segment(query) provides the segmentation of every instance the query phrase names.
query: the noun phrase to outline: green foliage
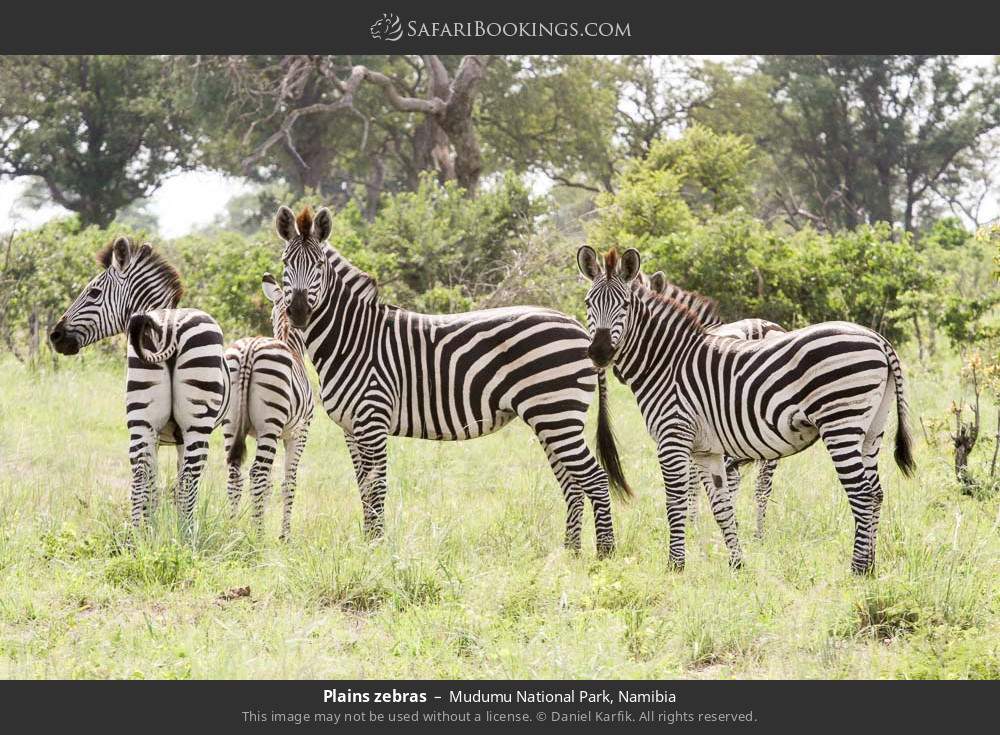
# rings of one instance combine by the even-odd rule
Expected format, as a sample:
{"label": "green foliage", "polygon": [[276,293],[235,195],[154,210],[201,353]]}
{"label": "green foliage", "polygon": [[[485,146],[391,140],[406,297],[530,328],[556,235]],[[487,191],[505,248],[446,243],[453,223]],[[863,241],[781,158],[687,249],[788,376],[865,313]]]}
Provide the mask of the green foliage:
{"label": "green foliage", "polygon": [[[402,305],[468,306],[471,299],[490,289],[509,254],[511,243],[530,234],[540,209],[523,182],[512,175],[506,176],[494,186],[486,188],[474,200],[452,181],[441,185],[430,174],[422,176],[417,190],[384,197],[376,220],[366,228],[349,209],[337,219],[347,218],[352,225],[361,228],[362,245],[356,240],[344,246],[333,236],[330,240],[361,267],[371,270],[383,290],[383,296]],[[434,294],[418,299],[434,289]]]}
{"label": "green foliage", "polygon": [[267,239],[263,234],[248,238],[233,232],[221,232],[211,235],[191,235],[178,239],[163,249],[182,275],[185,291],[182,304],[202,309],[213,316],[220,323],[227,338],[271,333],[270,305],[261,289],[261,275],[266,272],[281,275],[281,251],[276,233]]}
{"label": "green foliage", "polygon": [[876,329],[895,341],[905,338],[906,295],[929,288],[931,282],[924,258],[908,235],[896,233],[885,223],[827,234],[806,227],[797,231],[760,221],[746,211],[753,185],[754,148],[742,137],[716,134],[694,125],[679,139],[654,142],[647,158],[632,162],[621,175],[617,192],[600,197],[601,214],[588,230],[588,238],[598,247],[637,247],[644,254],[646,272],[663,269],[671,281],[718,299],[723,316],[730,320],[752,316],[770,319],[790,328],[828,320],[848,320]]}
{"label": "green foliage", "polygon": [[152,193],[166,173],[189,165],[195,145],[186,108],[176,103],[171,64],[158,56],[1,56],[0,61],[0,113],[4,119],[0,126],[10,132],[0,143],[0,175],[41,177],[55,202],[78,214],[84,224],[108,225],[123,207]]}
{"label": "green foliage", "polygon": [[590,229],[590,240],[606,246],[644,248],[655,239],[689,233],[697,225],[714,215],[731,211],[746,201],[750,189],[753,148],[746,139],[733,135],[719,135],[702,126],[694,125],[679,139],[662,138],[653,142],[646,158],[630,160],[618,179],[616,192],[601,194],[596,201],[601,215]]}
{"label": "green foliage", "polygon": [[[26,346],[33,360],[46,341],[48,330],[68,307],[87,282],[97,275],[101,267],[95,261],[94,255],[111,240],[111,233],[95,226],[83,227],[76,216],[48,222],[36,230],[12,234],[0,245],[5,251],[2,256],[3,268],[0,272],[0,335],[11,350]],[[114,234],[125,234],[140,238],[144,237],[143,233],[120,228]]]}

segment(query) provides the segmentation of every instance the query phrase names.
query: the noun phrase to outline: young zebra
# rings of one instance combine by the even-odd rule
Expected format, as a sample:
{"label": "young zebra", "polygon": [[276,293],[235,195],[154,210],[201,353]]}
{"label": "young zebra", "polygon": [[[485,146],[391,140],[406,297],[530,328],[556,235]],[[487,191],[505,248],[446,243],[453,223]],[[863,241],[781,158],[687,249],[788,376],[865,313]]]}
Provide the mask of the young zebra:
{"label": "young zebra", "polygon": [[[746,340],[767,339],[787,332],[781,325],[763,319],[751,318],[723,324],[715,309],[714,303],[668,282],[662,270],[649,275],[641,272],[633,283],[637,284],[663,296],[673,299],[696,313],[706,332],[716,336],[729,336]],[[763,535],[767,507],[771,493],[773,477],[778,462],[774,460],[760,460],[755,489],[756,513],[756,537],[760,539]],[[740,478],[739,467],[747,461],[726,456],[725,461],[728,488],[734,495],[739,488]],[[693,483],[689,500],[689,511],[693,519],[697,506],[697,496],[694,491],[695,483]],[[618,378],[617,368],[613,368]]]}
{"label": "young zebra", "polygon": [[256,455],[251,470],[253,517],[259,527],[262,523],[265,498],[271,489],[270,474],[280,438],[285,446],[284,478],[282,484],[283,511],[280,540],[289,539],[298,464],[305,445],[313,412],[313,393],[303,361],[305,346],[301,333],[290,326],[282,292],[273,276],[266,272],[262,279],[263,292],[272,303],[273,338],[255,337],[241,339],[231,345],[225,352],[232,388],[230,405],[223,424],[225,448],[229,469],[227,493],[233,513],[237,513],[243,486],[241,467],[245,452],[245,438],[248,433],[256,438]]}
{"label": "young zebra", "polygon": [[[907,477],[914,471],[902,372],[896,352],[884,338],[869,329],[845,322],[827,322],[755,342],[709,334],[697,314],[674,299],[631,287],[640,267],[639,253],[632,248],[619,257],[616,250],[609,251],[602,265],[594,249],[584,246],[577,253],[578,266],[593,281],[586,300],[591,339],[589,354],[597,368],[614,364],[633,392],[656,444],[666,491],[671,563],[683,568],[686,493],[692,459],[709,484],[712,508],[735,566],[742,564],[729,493],[725,491],[724,456],[750,460],[775,459],[796,453],[821,438],[832,458],[856,520],[852,571],[865,574],[873,568],[882,494],[877,465],[884,427],[894,396],[897,404],[896,462]],[[712,301],[692,296],[695,305],[710,310]]]}
{"label": "young zebra", "polygon": [[157,500],[157,442],[178,446],[178,506],[186,527],[190,527],[200,479],[207,454],[209,436],[226,408],[230,383],[224,366],[222,333],[217,323],[201,310],[176,308],[183,290],[177,271],[147,243],[140,246],[121,236],[96,255],[105,270],[91,280],[54,327],[49,338],[57,353],[75,355],[82,347],[128,330],[126,409],[130,438],[132,525],[138,527],[149,515]]}
{"label": "young zebra", "polygon": [[[462,440],[490,434],[519,416],[533,429],[561,486],[567,505],[565,544],[579,550],[584,494],[590,499],[594,513],[598,554],[608,554],[615,546],[608,485],[624,495],[632,494],[623,477],[609,422],[605,380],[587,357],[588,334],[577,321],[556,311],[531,307],[503,308],[448,315],[424,315],[381,303],[374,281],[325,242],[331,230],[331,214],[324,208],[314,217],[304,209],[296,219],[290,209],[281,206],[276,217],[276,231],[285,242],[283,286],[291,324],[303,330],[309,355],[319,374],[323,404],[329,416],[343,428],[361,493],[366,533],[376,537],[382,535],[386,476],[386,445],[388,435],[437,440]],[[585,417],[596,386],[599,397],[597,449],[607,473],[592,456],[583,437]]]}

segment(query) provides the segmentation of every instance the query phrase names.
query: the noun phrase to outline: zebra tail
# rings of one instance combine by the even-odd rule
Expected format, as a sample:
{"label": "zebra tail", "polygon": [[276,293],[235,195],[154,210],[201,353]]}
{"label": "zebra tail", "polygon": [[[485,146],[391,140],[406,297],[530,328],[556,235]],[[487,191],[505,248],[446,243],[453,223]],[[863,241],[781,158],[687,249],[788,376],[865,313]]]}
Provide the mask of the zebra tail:
{"label": "zebra tail", "polygon": [[905,395],[902,371],[898,357],[891,346],[887,349],[895,387],[897,410],[897,429],[895,437],[894,459],[905,477],[913,477],[916,470],[916,463],[913,456],[913,442],[908,420],[908,405]]}
{"label": "zebra tail", "polygon": [[140,360],[150,364],[160,364],[171,358],[177,349],[177,337],[169,337],[162,351],[155,353],[148,353],[142,345],[142,338],[147,327],[154,322],[147,314],[138,314],[131,317],[128,327],[128,339],[134,351]]}
{"label": "zebra tail", "polygon": [[620,499],[626,501],[635,495],[625,478],[617,448],[608,406],[607,384],[606,371],[602,370],[598,374],[598,421],[596,439],[597,457],[607,473],[612,492]]}
{"label": "zebra tail", "polygon": [[245,456],[246,444],[249,422],[249,394],[252,356],[249,349],[241,357],[237,374],[237,378],[233,383],[232,389],[238,392],[230,398],[236,409],[234,436],[227,458],[229,464],[241,466]]}

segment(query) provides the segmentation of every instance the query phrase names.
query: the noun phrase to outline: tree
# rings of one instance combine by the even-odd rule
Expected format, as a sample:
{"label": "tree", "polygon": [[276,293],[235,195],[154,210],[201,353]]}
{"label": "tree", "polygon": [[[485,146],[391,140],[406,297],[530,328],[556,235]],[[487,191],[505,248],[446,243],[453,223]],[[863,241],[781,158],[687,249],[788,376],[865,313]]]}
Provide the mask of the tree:
{"label": "tree", "polygon": [[883,221],[916,233],[924,222],[936,218],[935,205],[958,201],[957,190],[972,178],[981,178],[981,154],[990,132],[1000,127],[1000,77],[996,66],[971,68],[955,56],[898,55],[890,56],[853,55],[763,56],[752,74],[728,75],[718,66],[707,77],[713,91],[706,106],[692,115],[715,129],[749,134],[771,160],[765,170],[770,195],[793,226],[808,224],[830,230]]}
{"label": "tree", "polygon": [[442,182],[454,180],[467,191],[474,194],[484,167],[472,111],[490,58],[481,56],[361,57],[290,55],[213,57],[191,61],[195,98],[213,121],[215,130],[236,128],[236,133],[214,148],[215,162],[228,170],[267,179],[276,172],[303,194],[308,188],[328,194],[345,191],[349,199],[357,186],[363,187],[368,218],[373,217],[378,198],[389,181],[403,181],[410,190],[416,188],[422,171],[435,171]]}
{"label": "tree", "polygon": [[54,202],[78,214],[83,225],[107,226],[121,208],[154,192],[166,173],[190,165],[195,142],[188,132],[188,119],[173,97],[172,65],[159,58],[148,56],[82,56],[0,56],[0,176],[31,176],[41,178]]}

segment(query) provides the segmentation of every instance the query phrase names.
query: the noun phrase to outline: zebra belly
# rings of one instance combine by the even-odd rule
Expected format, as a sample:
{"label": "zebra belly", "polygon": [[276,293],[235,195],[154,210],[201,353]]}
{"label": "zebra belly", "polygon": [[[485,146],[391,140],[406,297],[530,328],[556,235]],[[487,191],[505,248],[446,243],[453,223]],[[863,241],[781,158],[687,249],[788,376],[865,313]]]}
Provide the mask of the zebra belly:
{"label": "zebra belly", "polygon": [[451,428],[446,421],[439,427],[411,423],[404,428],[397,419],[390,427],[389,435],[395,436],[426,439],[440,441],[455,441],[481,437],[491,434],[503,428],[511,422],[517,415],[513,410],[500,410],[487,419],[477,419],[467,425]]}

